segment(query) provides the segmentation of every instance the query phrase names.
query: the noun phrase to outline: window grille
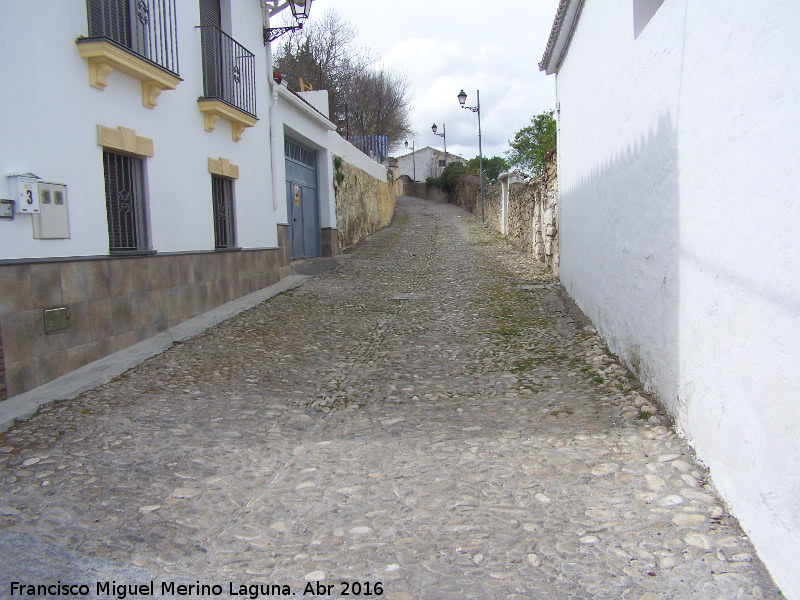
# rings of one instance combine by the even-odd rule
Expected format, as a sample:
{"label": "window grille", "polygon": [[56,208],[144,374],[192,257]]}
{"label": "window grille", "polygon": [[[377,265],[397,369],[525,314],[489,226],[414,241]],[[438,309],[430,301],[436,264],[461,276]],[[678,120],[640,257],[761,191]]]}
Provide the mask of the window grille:
{"label": "window grille", "polygon": [[235,236],[233,196],[233,180],[212,175],[212,195],[214,224],[215,246],[218,249],[236,247]]}
{"label": "window grille", "polygon": [[143,160],[107,151],[103,151],[106,203],[110,252],[121,252],[147,250],[149,245],[144,194]]}
{"label": "window grille", "polygon": [[314,153],[287,139],[285,139],[285,156],[299,162],[307,165],[311,167],[315,167],[315,160]]}

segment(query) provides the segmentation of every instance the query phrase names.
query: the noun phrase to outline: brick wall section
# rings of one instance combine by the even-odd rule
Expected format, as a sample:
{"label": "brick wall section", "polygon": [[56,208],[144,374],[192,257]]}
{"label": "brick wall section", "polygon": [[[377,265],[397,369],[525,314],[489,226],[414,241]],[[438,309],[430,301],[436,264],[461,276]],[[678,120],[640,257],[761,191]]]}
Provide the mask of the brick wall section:
{"label": "brick wall section", "polygon": [[332,257],[340,254],[338,239],[338,230],[333,228],[322,228],[321,233],[321,249],[323,257]]}
{"label": "brick wall section", "polygon": [[[288,249],[288,225],[278,226],[280,248],[231,252],[209,252],[130,258],[99,258],[50,262],[20,262],[0,264],[0,316],[7,396],[11,397],[43,384],[90,362],[143,340],[185,320],[274,283],[290,273]],[[68,331],[53,335],[44,335],[43,309],[66,305],[70,311],[70,327]]]}

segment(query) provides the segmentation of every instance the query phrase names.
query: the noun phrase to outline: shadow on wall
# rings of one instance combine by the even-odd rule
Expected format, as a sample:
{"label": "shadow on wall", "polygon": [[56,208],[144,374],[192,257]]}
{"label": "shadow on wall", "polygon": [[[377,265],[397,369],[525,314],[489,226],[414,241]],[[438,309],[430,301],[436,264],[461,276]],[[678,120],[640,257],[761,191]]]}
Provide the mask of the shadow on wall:
{"label": "shadow on wall", "polygon": [[[576,184],[563,180],[560,200],[561,278],[565,287],[581,309],[592,321],[608,345],[638,377],[648,391],[654,392],[674,416],[678,390],[679,292],[679,186],[677,132],[670,114],[660,116],[648,134],[593,170]],[[564,147],[562,157],[581,150]]]}

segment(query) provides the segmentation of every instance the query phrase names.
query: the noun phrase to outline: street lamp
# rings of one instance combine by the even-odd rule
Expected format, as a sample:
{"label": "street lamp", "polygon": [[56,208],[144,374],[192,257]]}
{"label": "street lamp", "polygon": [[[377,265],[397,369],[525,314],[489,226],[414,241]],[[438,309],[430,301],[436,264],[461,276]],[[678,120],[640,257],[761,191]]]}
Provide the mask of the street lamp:
{"label": "street lamp", "polygon": [[437,133],[438,126],[434,123],[431,128],[433,133],[438,136],[443,138],[444,142],[445,162],[444,167],[447,168],[447,160],[446,139],[446,126],[443,122],[443,133],[441,134]]}
{"label": "street lamp", "polygon": [[302,29],[305,22],[308,18],[313,0],[271,0],[265,0],[264,7],[267,12],[265,23],[271,18],[289,6],[293,15],[296,25],[272,28],[264,27],[263,33],[265,45],[275,40],[282,35],[290,31]]}
{"label": "street lamp", "polygon": [[478,134],[479,140],[479,163],[480,183],[482,224],[486,227],[484,212],[484,185],[483,180],[482,157],[481,134],[480,109],[480,94],[478,89],[477,94],[477,107],[470,107],[465,105],[467,96],[463,89],[458,95],[458,100],[462,108],[466,109],[478,114],[478,126],[479,130]]}
{"label": "street lamp", "polygon": [[[413,138],[412,139],[412,154],[413,174],[413,178],[416,183],[415,159],[414,148],[414,146],[415,142]],[[405,147],[408,149],[409,145],[408,141],[405,141]]]}

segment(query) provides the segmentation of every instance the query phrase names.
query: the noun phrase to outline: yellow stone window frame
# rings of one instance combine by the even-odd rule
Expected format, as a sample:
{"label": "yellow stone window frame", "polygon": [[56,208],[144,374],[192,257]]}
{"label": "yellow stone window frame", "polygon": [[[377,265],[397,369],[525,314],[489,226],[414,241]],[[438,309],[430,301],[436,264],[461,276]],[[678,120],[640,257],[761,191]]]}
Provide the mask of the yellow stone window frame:
{"label": "yellow stone window frame", "polygon": [[228,159],[220,157],[221,158],[216,159],[209,157],[208,160],[208,170],[210,174],[233,179],[239,179],[239,167],[236,165],[231,163]]}
{"label": "yellow stone window frame", "polygon": [[80,56],[88,60],[89,78],[89,84],[96,89],[103,90],[107,85],[107,77],[114,68],[141,81],[142,99],[143,106],[152,109],[156,106],[156,101],[160,93],[164,90],[174,90],[183,79],[168,72],[118,45],[105,40],[85,40],[79,38],[76,42]]}
{"label": "yellow stone window frame", "polygon": [[119,126],[116,128],[112,128],[97,124],[97,139],[98,145],[106,149],[115,150],[142,157],[154,157],[154,152],[153,139],[137,136],[135,130]]}

